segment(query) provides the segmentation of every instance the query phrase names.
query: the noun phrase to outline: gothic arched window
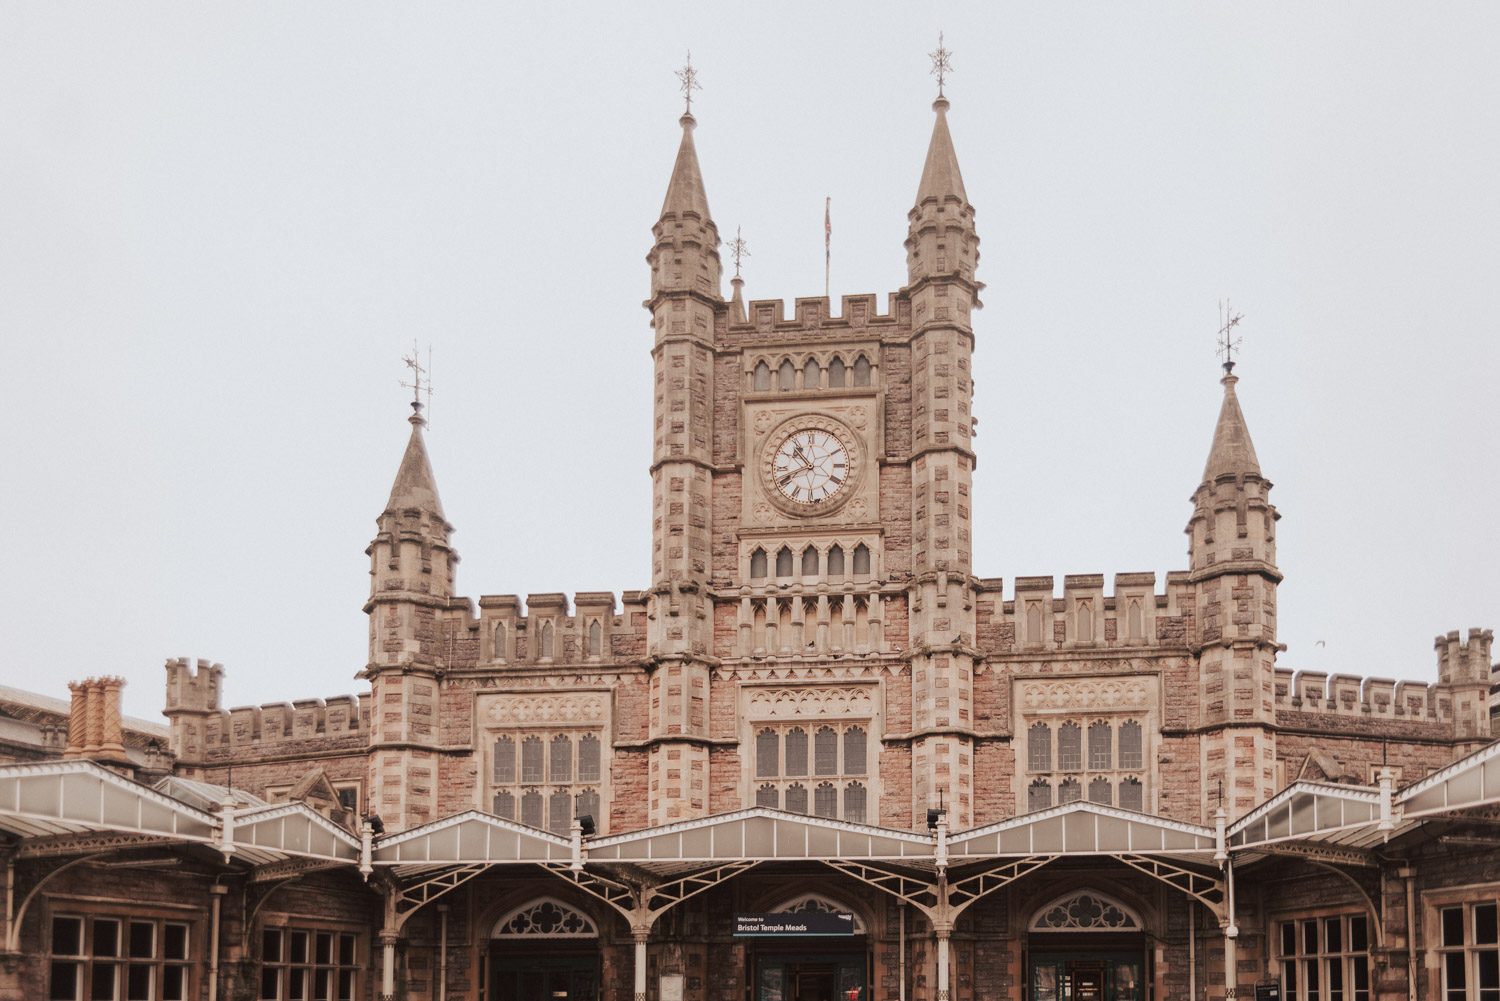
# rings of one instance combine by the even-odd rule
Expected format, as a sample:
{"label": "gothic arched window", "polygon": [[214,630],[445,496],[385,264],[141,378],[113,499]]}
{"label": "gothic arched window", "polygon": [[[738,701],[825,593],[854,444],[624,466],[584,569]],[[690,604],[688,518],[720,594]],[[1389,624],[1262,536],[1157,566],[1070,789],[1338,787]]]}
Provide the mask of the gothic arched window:
{"label": "gothic arched window", "polygon": [[866,731],[862,727],[854,726],[848,728],[843,735],[843,750],[844,756],[843,773],[847,775],[863,775],[866,771],[867,737]]}
{"label": "gothic arched window", "polygon": [[600,798],[598,792],[594,790],[586,790],[579,793],[576,800],[576,807],[575,816],[589,816],[595,818],[596,823],[602,820],[600,812]]}
{"label": "gothic arched window", "polygon": [[495,741],[493,748],[493,782],[497,784],[503,783],[507,784],[515,782],[515,742],[510,736],[502,736]]}
{"label": "gothic arched window", "polygon": [[1077,771],[1083,769],[1082,752],[1082,729],[1076,722],[1068,721],[1061,724],[1058,728],[1057,740],[1058,746],[1058,769],[1064,771]]}
{"label": "gothic arched window", "polygon": [[1088,768],[1092,771],[1105,771],[1112,769],[1111,738],[1111,729],[1109,723],[1102,721],[1095,721],[1088,726]]}
{"label": "gothic arched window", "polygon": [[838,774],[838,734],[830,726],[823,726],[816,731],[814,742],[814,762],[815,774],[822,776]]}
{"label": "gothic arched window", "polygon": [[756,738],[756,776],[761,777],[776,777],[779,773],[779,739],[776,731],[768,727],[759,731]]}
{"label": "gothic arched window", "polygon": [[764,360],[758,362],[753,371],[753,387],[755,391],[769,391],[771,387],[771,377],[770,368]]}
{"label": "gothic arched window", "polygon": [[767,555],[764,549],[758,547],[752,552],[750,560],[750,579],[764,579],[767,575]]}
{"label": "gothic arched window", "polygon": [[812,546],[808,546],[802,553],[801,563],[802,565],[801,571],[803,576],[816,576],[818,572],[819,554],[817,549]]}
{"label": "gothic arched window", "polygon": [[782,363],[779,369],[779,389],[784,390],[782,391],[795,389],[795,380],[796,368],[790,359],[785,359]]}
{"label": "gothic arched window", "polygon": [[540,829],[544,827],[543,818],[543,798],[539,792],[532,790],[523,795],[521,801],[521,823]]}
{"label": "gothic arched window", "polygon": [[785,809],[789,812],[806,815],[808,811],[807,792],[806,788],[800,784],[793,784],[786,789],[785,800]]}
{"label": "gothic arched window", "polygon": [[1028,812],[1050,808],[1052,804],[1052,792],[1050,783],[1043,779],[1035,779],[1028,788]]}
{"label": "gothic arched window", "polygon": [[808,738],[806,730],[799,727],[794,727],[786,732],[785,749],[785,776],[807,776],[808,762]]}
{"label": "gothic arched window", "polygon": [[1127,620],[1128,638],[1132,640],[1141,640],[1144,634],[1143,623],[1143,615],[1141,605],[1138,600],[1131,600],[1128,607]]}
{"label": "gothic arched window", "polygon": [[815,816],[833,819],[838,818],[838,790],[831,782],[823,782],[818,785],[814,791],[814,801],[813,812]]}
{"label": "gothic arched window", "polygon": [[1051,772],[1051,729],[1048,724],[1039,722],[1031,726],[1028,733],[1028,769],[1037,772]]}
{"label": "gothic arched window", "polygon": [[1059,805],[1080,801],[1082,797],[1082,787],[1076,779],[1069,778],[1059,783],[1058,800]]}
{"label": "gothic arched window", "polygon": [[577,778],[579,782],[599,782],[601,771],[600,739],[594,734],[586,734],[580,738],[578,746],[578,774]]}
{"label": "gothic arched window", "polygon": [[760,807],[777,808],[779,803],[778,790],[774,785],[764,784],[756,790],[756,806]]}
{"label": "gothic arched window", "polygon": [[1093,614],[1090,602],[1079,602],[1077,608],[1077,641],[1082,642],[1093,642]]}
{"label": "gothic arched window", "polygon": [[495,816],[510,820],[515,820],[515,803],[513,794],[507,791],[503,791],[494,795],[492,803],[492,812]]}
{"label": "gothic arched window", "polygon": [[506,656],[506,628],[504,623],[496,623],[493,632],[493,657],[497,660],[504,660]]}
{"label": "gothic arched window", "polygon": [[865,787],[860,782],[852,782],[844,789],[844,804],[843,819],[850,822],[859,823],[865,822],[867,796]]}
{"label": "gothic arched window", "polygon": [[1140,781],[1132,777],[1124,780],[1120,783],[1119,794],[1119,807],[1139,812],[1143,811],[1143,787]]}
{"label": "gothic arched window", "polygon": [[827,572],[829,576],[842,576],[844,572],[844,552],[841,546],[835,544],[829,549],[827,559]]}
{"label": "gothic arched window", "polygon": [[815,389],[820,387],[821,379],[821,369],[816,359],[809,358],[805,364],[803,379],[804,388],[809,389]]}
{"label": "gothic arched window", "polygon": [[550,782],[555,783],[566,783],[572,781],[572,742],[569,736],[565,734],[558,734],[551,740],[550,767]]}
{"label": "gothic arched window", "polygon": [[845,366],[842,360],[838,357],[834,357],[830,362],[828,368],[828,380],[830,388],[841,388],[845,387]]}
{"label": "gothic arched window", "polygon": [[1089,802],[1107,805],[1111,805],[1112,799],[1112,792],[1109,780],[1100,776],[1090,781],[1088,792]]}
{"label": "gothic arched window", "polygon": [[1041,608],[1039,602],[1028,602],[1026,609],[1026,640],[1030,643],[1043,643]]}
{"label": "gothic arched window", "polygon": [[554,656],[553,628],[550,621],[542,622],[540,637],[539,656],[542,658],[550,658]]}
{"label": "gothic arched window", "polygon": [[867,575],[871,573],[870,558],[870,550],[865,544],[861,543],[855,547],[853,554],[853,574],[858,575]]}
{"label": "gothic arched window", "polygon": [[784,546],[778,550],[776,557],[776,576],[781,577],[789,577],[793,575],[794,571],[793,556],[791,551],[788,547]]}
{"label": "gothic arched window", "polygon": [[522,741],[522,755],[521,782],[526,783],[539,783],[543,781],[544,769],[543,765],[544,751],[542,740],[536,736],[529,736]]}
{"label": "gothic arched window", "polygon": [[588,652],[590,656],[600,656],[602,651],[602,629],[598,620],[594,620],[590,624],[588,631]]}
{"label": "gothic arched window", "polygon": [[853,367],[853,386],[858,387],[868,387],[871,383],[871,363],[862,353],[856,360]]}
{"label": "gothic arched window", "polygon": [[565,835],[569,833],[572,818],[571,814],[573,802],[573,798],[566,790],[559,790],[552,793],[549,803],[549,811],[548,828],[552,833]]}
{"label": "gothic arched window", "polygon": [[1128,720],[1119,726],[1119,767],[1123,769],[1139,769],[1143,768],[1142,727],[1136,720]]}

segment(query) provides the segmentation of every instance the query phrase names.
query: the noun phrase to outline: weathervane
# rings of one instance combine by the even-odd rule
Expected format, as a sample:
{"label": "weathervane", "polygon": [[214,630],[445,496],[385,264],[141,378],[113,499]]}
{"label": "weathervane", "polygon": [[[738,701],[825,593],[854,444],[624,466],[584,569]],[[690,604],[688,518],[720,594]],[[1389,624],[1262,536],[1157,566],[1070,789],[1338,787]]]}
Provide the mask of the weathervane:
{"label": "weathervane", "polygon": [[686,102],[685,114],[691,115],[692,91],[703,89],[698,82],[697,71],[691,66],[691,53],[689,49],[684,69],[674,71],[680,82],[680,87]]}
{"label": "weathervane", "polygon": [[735,266],[735,278],[739,278],[740,274],[742,258],[752,256],[748,250],[747,245],[741,236],[741,228],[737,225],[735,238],[726,245],[733,259]]}
{"label": "weathervane", "polygon": [[944,47],[943,33],[940,31],[939,44],[937,49],[929,54],[932,64],[931,74],[937,77],[939,92],[938,97],[943,98],[943,91],[945,76],[949,73],[954,72],[950,59],[952,52]]}
{"label": "weathervane", "polygon": [[1235,363],[1233,359],[1234,352],[1240,349],[1242,338],[1232,336],[1243,315],[1235,312],[1227,299],[1220,304],[1221,327],[1218,332],[1217,351],[1226,373],[1231,373]]}
{"label": "weathervane", "polygon": [[420,364],[418,346],[414,339],[411,356],[403,356],[403,362],[413,373],[411,383],[401,382],[400,386],[414,390],[411,405],[415,414],[419,415],[424,405],[420,397],[424,391],[427,395],[427,405],[430,406],[432,390],[430,377],[431,359],[431,346],[428,351],[428,363],[426,367]]}

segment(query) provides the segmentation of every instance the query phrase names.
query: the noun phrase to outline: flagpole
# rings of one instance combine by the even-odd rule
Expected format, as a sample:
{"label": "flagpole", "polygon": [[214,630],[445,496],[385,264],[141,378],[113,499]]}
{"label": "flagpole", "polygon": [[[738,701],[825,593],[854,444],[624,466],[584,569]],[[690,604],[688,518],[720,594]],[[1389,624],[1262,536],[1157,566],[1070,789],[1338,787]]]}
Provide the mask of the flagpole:
{"label": "flagpole", "polygon": [[831,195],[825,198],[825,298],[830,297],[829,284],[829,277],[831,265]]}

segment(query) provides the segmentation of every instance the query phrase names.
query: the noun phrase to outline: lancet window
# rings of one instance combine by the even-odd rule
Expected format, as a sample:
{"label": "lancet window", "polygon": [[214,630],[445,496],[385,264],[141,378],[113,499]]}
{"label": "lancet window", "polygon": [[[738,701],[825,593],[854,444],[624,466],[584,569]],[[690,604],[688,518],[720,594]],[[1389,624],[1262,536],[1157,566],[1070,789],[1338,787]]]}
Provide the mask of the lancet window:
{"label": "lancet window", "polygon": [[821,724],[761,725],[755,733],[755,805],[779,808],[785,811],[864,823],[867,804],[867,770],[869,731],[865,725],[831,721]]}
{"label": "lancet window", "polygon": [[497,735],[491,746],[490,811],[497,816],[561,834],[569,833],[574,816],[591,814],[602,827],[599,786],[602,773],[602,745],[599,732],[568,730]]}
{"label": "lancet window", "polygon": [[1146,807],[1144,733],[1141,721],[1133,715],[1118,714],[1111,716],[1091,716],[1087,719],[1049,718],[1031,721],[1026,729],[1025,765],[1027,810],[1034,810],[1081,800],[1139,811]]}

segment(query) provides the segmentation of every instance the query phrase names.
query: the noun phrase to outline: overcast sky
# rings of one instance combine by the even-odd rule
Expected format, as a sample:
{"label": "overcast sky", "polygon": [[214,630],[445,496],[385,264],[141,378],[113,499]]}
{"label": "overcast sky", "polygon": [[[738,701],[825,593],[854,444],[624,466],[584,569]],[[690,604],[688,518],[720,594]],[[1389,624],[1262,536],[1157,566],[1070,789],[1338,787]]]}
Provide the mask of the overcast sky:
{"label": "overcast sky", "polygon": [[640,588],[649,584],[651,396],[646,255],[679,138],[676,70],[690,47],[701,78],[696,139],[713,215],[726,239],[743,226],[750,299],[822,294],[824,197],[833,198],[832,294],[888,294],[905,283],[903,241],[932,122],[929,56],[942,29],[953,52],[950,123],[982,242],[983,311],[976,314],[975,567],[980,576],[1055,575],[1185,569],[1185,529],[1222,394],[1214,348],[1221,299],[1244,313],[1239,395],[1279,512],[1281,663],[1296,668],[1435,681],[1434,634],[1500,623],[1496,277],[1500,272],[1500,6],[1492,4],[526,4],[225,4],[5,4],[0,7],[0,320],[9,429],[0,441],[0,515],[8,531],[0,577],[0,682],[66,698],[66,681],[104,672],[127,677],[126,712],[154,718],[162,703],[165,658],[186,655],[226,664],[225,706],[355,693],[366,656],[367,547],[408,437],[402,354],[431,344],[436,391],[428,440],[467,595]]}

